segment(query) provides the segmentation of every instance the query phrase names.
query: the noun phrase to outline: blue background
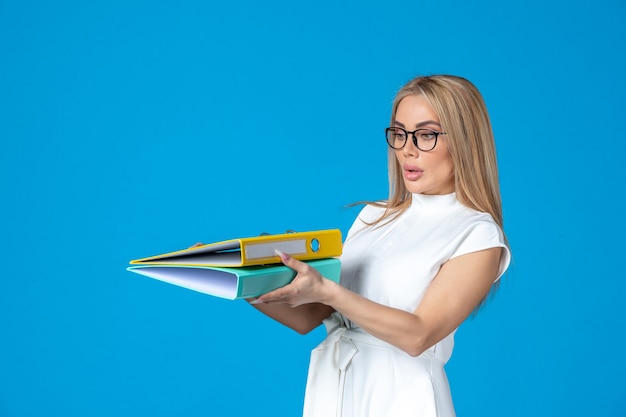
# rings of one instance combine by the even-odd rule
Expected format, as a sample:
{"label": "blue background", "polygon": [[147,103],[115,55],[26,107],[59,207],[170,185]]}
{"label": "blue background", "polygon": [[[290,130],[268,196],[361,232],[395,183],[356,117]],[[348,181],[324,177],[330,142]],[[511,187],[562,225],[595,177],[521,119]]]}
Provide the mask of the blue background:
{"label": "blue background", "polygon": [[194,244],[287,229],[349,228],[357,210],[344,207],[354,201],[386,197],[386,146],[382,135],[395,91],[416,74],[449,73],[466,76],[482,90],[492,117],[498,147],[506,229],[515,259],[494,300],[458,331],[456,351],[447,368],[459,416],[626,416],[623,345],[625,279],[621,259],[624,233],[623,186],[626,8],[624,0],[503,2],[493,1],[279,2],[28,1],[0,0],[0,242],[3,265],[0,274],[0,416],[294,416],[300,413],[310,350],[325,336],[322,328],[302,337],[255,312],[246,303],[221,300],[125,272],[128,260]]}

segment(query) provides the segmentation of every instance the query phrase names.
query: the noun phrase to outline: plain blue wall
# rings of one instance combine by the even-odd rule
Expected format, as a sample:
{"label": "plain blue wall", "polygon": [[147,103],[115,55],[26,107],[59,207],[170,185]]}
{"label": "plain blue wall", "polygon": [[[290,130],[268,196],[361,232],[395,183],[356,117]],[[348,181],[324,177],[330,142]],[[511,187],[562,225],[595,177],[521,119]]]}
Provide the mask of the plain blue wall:
{"label": "plain blue wall", "polygon": [[620,199],[623,189],[626,5],[622,0],[586,2],[502,1],[271,2],[33,1],[0,0],[0,242],[3,265],[0,277],[0,417],[61,416],[296,416],[300,412],[309,352],[325,335],[321,329],[303,338],[256,313],[244,302],[227,302],[125,272],[128,260],[196,243],[288,229],[349,228],[355,213],[346,203],[386,197],[386,147],[383,137],[394,92],[413,75],[444,72],[466,76],[481,89],[491,113],[498,146],[506,227],[515,259],[494,301],[459,329],[455,354],[447,367],[459,416],[626,416],[623,346],[625,275],[619,261],[625,228]]}

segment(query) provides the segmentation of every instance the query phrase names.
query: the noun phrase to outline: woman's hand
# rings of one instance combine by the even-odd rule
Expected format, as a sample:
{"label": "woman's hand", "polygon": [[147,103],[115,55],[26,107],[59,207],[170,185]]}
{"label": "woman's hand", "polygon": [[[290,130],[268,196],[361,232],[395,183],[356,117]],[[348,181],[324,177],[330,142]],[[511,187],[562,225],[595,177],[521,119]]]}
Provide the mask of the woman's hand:
{"label": "woman's hand", "polygon": [[317,270],[306,263],[298,260],[284,253],[277,251],[283,264],[296,271],[297,275],[291,283],[283,287],[263,295],[251,302],[255,304],[260,303],[282,303],[294,307],[311,303],[323,303],[328,294],[330,281],[322,277]]}

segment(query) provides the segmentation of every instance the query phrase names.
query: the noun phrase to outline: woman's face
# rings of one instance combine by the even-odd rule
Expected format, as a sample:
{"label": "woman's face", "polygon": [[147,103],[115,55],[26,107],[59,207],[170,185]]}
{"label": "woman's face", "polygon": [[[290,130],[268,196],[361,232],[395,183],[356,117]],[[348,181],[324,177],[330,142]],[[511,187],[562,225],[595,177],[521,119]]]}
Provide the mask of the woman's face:
{"label": "woman's face", "polygon": [[[409,192],[432,195],[440,195],[452,193],[455,189],[454,182],[454,165],[448,150],[446,135],[439,135],[434,149],[427,152],[419,150],[413,142],[413,136],[409,134],[405,146],[401,149],[394,151],[402,172],[405,186]],[[396,112],[395,125],[409,131],[424,128],[439,132],[445,131],[440,124],[438,116],[423,96],[419,95],[412,95],[401,99]]]}

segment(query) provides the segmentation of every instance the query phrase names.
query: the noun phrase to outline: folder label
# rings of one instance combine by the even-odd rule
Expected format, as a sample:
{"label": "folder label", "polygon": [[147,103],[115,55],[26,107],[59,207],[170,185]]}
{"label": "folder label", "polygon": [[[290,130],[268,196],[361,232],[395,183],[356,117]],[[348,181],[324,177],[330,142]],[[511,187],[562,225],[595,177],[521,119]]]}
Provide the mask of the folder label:
{"label": "folder label", "polygon": [[246,248],[245,259],[250,260],[268,258],[275,256],[275,249],[291,255],[303,255],[307,254],[306,243],[306,239],[300,239],[298,240],[285,241],[279,242],[267,243],[249,244]]}

